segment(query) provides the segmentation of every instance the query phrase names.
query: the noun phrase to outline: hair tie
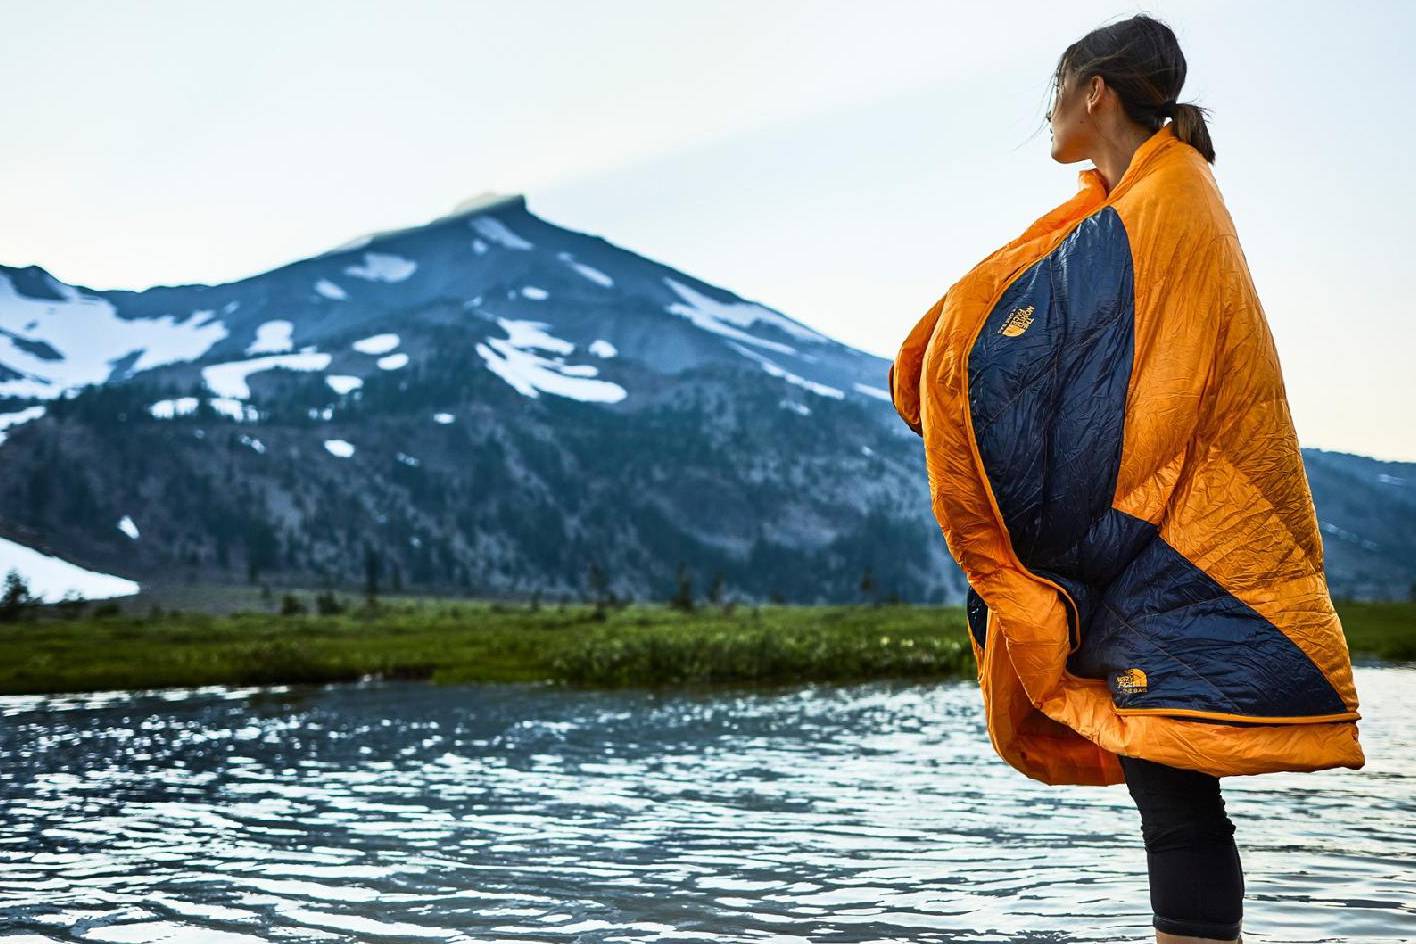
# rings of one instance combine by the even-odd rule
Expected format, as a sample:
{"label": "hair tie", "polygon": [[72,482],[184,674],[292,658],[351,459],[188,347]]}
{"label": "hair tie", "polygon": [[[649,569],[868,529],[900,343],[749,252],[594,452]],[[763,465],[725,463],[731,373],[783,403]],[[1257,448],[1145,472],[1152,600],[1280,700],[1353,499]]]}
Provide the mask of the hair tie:
{"label": "hair tie", "polygon": [[1162,103],[1156,107],[1159,114],[1166,117],[1173,117],[1176,109],[1179,103],[1175,100],[1169,100]]}

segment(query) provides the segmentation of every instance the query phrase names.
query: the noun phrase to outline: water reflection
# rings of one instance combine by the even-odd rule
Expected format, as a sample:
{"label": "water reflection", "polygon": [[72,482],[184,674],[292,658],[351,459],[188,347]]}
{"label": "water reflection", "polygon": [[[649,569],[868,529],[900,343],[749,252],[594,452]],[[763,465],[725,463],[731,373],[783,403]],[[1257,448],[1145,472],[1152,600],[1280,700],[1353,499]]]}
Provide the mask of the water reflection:
{"label": "water reflection", "polygon": [[[995,758],[981,727],[980,697],[973,683],[818,686],[768,691],[570,693],[544,686],[484,685],[450,688],[393,683],[311,689],[202,689],[177,692],[0,699],[0,941],[213,942],[368,940],[845,942],[1146,940],[1151,935],[1138,816],[1124,788],[1056,788],[1029,781]],[[1247,942],[1416,940],[1416,668],[1358,667],[1366,769],[1225,779],[1245,863]]]}

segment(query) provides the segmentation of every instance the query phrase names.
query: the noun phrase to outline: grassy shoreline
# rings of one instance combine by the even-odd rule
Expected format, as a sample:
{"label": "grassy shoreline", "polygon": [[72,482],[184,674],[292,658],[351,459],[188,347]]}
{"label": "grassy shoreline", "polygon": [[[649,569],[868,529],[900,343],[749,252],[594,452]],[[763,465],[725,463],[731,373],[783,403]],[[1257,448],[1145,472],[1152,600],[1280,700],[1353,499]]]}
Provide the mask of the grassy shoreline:
{"label": "grassy shoreline", "polygon": [[[39,619],[0,625],[0,694],[33,694],[214,685],[287,684],[351,681],[370,676],[432,680],[435,684],[481,681],[538,681],[591,686],[673,686],[709,683],[841,682],[881,678],[973,678],[975,670],[962,608],[912,605],[714,607],[685,612],[662,605],[640,604],[606,610],[600,620],[591,605],[540,606],[449,600],[401,600],[329,615],[250,613],[164,613]],[[1345,603],[1338,606],[1354,658],[1416,661],[1416,603]]]}

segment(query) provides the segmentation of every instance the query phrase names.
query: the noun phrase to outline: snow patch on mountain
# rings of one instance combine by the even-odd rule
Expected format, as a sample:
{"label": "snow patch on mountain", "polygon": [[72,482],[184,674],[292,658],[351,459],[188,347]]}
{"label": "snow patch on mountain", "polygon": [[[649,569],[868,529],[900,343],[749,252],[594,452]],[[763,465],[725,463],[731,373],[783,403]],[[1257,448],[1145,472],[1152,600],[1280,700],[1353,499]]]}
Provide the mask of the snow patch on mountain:
{"label": "snow patch on mountain", "polygon": [[46,603],[58,602],[67,592],[74,592],[86,599],[100,599],[137,594],[140,588],[135,581],[86,569],[55,556],[47,554],[8,539],[0,538],[0,571],[7,572],[13,568],[23,577],[31,593]]}
{"label": "snow patch on mountain", "polygon": [[256,422],[260,421],[260,415],[256,408],[238,399],[227,397],[216,397],[208,400],[209,405],[217,412],[227,416],[239,422]]}
{"label": "snow patch on mountain", "polygon": [[385,370],[393,370],[401,368],[407,365],[409,359],[407,354],[399,352],[378,359],[376,363],[379,368]]}
{"label": "snow patch on mountain", "polygon": [[399,335],[395,333],[380,333],[356,341],[350,346],[358,352],[370,355],[380,355],[385,354],[397,348],[400,342]]}
{"label": "snow patch on mountain", "polygon": [[46,408],[41,405],[35,405],[13,412],[5,414],[0,414],[0,444],[4,443],[8,435],[7,431],[22,425],[43,415]]}
{"label": "snow patch on mountain", "polygon": [[617,350],[611,342],[603,339],[597,339],[588,346],[587,350],[593,355],[604,358],[609,358],[617,355]]}
{"label": "snow patch on mountain", "polygon": [[803,416],[810,415],[811,411],[809,407],[795,401],[783,399],[779,401],[779,406]]}
{"label": "snow patch on mountain", "polygon": [[333,455],[340,458],[349,458],[354,454],[355,448],[352,444],[345,440],[339,439],[328,439],[323,442],[324,448]]}
{"label": "snow patch on mountain", "polygon": [[529,299],[536,300],[544,300],[549,297],[549,292],[545,289],[534,286],[523,286],[520,291],[523,296]]}
{"label": "snow patch on mountain", "polygon": [[844,391],[828,385],[809,380],[780,366],[763,355],[731,340],[729,343],[744,355],[758,362],[767,373],[819,395],[839,399],[844,399]]}
{"label": "snow patch on mountain", "polygon": [[199,404],[198,397],[181,397],[161,400],[155,402],[148,407],[148,411],[154,418],[163,419],[170,419],[180,415],[186,415],[195,412]]}
{"label": "snow patch on mountain", "polygon": [[335,300],[344,300],[348,298],[348,293],[339,285],[327,279],[322,278],[315,282],[314,289],[318,294],[328,299]]}
{"label": "snow patch on mountain", "polygon": [[882,388],[873,387],[856,381],[853,385],[853,389],[860,393],[889,402],[893,402],[890,393]]}
{"label": "snow patch on mountain", "polygon": [[509,342],[512,346],[523,349],[537,348],[565,354],[571,353],[575,347],[573,343],[553,336],[542,330],[548,326],[545,322],[509,319],[498,317],[497,321],[501,328],[507,333]]}
{"label": "snow patch on mountain", "polygon": [[207,388],[221,398],[244,400],[250,397],[250,390],[246,380],[251,374],[275,368],[285,368],[304,371],[323,370],[329,365],[332,356],[327,353],[311,352],[268,356],[247,360],[230,362],[203,367],[201,373]]}
{"label": "snow patch on mountain", "polygon": [[0,382],[0,394],[52,398],[69,388],[107,380],[115,362],[141,351],[129,370],[135,372],[168,363],[196,358],[229,333],[222,322],[194,323],[191,312],[181,322],[172,314],[155,318],[123,319],[107,299],[83,295],[75,288],[49,277],[48,282],[60,299],[31,298],[19,293],[8,276],[0,273],[0,364],[26,376]]}
{"label": "snow patch on mountain", "polygon": [[[148,413],[156,419],[170,419],[195,413],[199,406],[200,400],[196,397],[182,397],[159,400],[148,406]],[[255,408],[239,399],[228,397],[211,397],[206,401],[215,412],[229,417],[239,422],[258,422],[261,414]]]}
{"label": "snow patch on mountain", "polygon": [[1376,542],[1345,529],[1331,522],[1322,522],[1319,529],[1326,533],[1331,534],[1344,541],[1357,544],[1366,550],[1377,550],[1379,546]]}
{"label": "snow patch on mountain", "polygon": [[258,326],[255,339],[245,350],[246,355],[288,351],[293,348],[292,334],[293,324],[287,320],[272,320]]}
{"label": "snow patch on mountain", "polygon": [[417,270],[417,263],[403,257],[387,253],[365,252],[363,264],[345,267],[346,274],[370,281],[393,283],[405,281]]}
{"label": "snow patch on mountain", "polygon": [[137,540],[140,536],[139,530],[130,515],[124,514],[117,523],[117,528],[132,540]]}
{"label": "snow patch on mountain", "polygon": [[615,281],[607,274],[589,265],[576,261],[571,253],[562,251],[556,256],[585,278],[604,287],[612,287]]}
{"label": "snow patch on mountain", "polygon": [[740,329],[761,321],[777,325],[797,336],[821,340],[825,338],[759,305],[745,302],[720,302],[667,276],[663,280],[682,298],[683,302],[672,302],[665,308],[670,312],[685,318],[704,330],[758,346],[790,354],[798,353],[789,345],[755,336]]}
{"label": "snow patch on mountain", "polygon": [[343,395],[363,387],[363,381],[359,376],[332,374],[326,376],[326,383],[337,394]]}
{"label": "snow patch on mountain", "polygon": [[500,220],[494,216],[485,215],[471,218],[469,223],[483,238],[509,249],[518,250],[529,250],[533,248],[533,244],[519,236],[511,230]]}
{"label": "snow patch on mountain", "polygon": [[475,347],[490,369],[523,395],[534,398],[542,391],[569,398],[590,402],[618,402],[628,394],[623,387],[610,381],[594,379],[599,370],[592,365],[567,365],[562,357],[548,358],[534,352],[538,349],[552,351],[562,355],[571,353],[576,345],[545,332],[546,323],[498,318],[498,323],[508,335],[506,339],[491,338]]}

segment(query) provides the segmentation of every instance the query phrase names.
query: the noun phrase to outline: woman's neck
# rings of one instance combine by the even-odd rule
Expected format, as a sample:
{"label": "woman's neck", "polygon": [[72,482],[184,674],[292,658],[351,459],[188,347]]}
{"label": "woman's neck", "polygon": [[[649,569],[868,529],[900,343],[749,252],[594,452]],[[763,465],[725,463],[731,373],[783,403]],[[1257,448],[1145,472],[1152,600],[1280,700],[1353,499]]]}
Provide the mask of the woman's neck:
{"label": "woman's neck", "polygon": [[1120,129],[1113,135],[1097,141],[1097,151],[1090,156],[1093,164],[1101,174],[1108,195],[1124,174],[1139,146],[1157,132],[1152,131],[1129,121],[1126,128]]}

